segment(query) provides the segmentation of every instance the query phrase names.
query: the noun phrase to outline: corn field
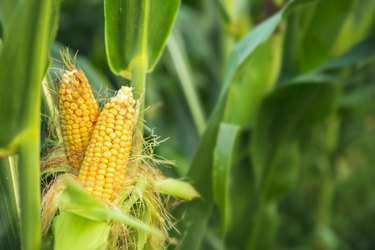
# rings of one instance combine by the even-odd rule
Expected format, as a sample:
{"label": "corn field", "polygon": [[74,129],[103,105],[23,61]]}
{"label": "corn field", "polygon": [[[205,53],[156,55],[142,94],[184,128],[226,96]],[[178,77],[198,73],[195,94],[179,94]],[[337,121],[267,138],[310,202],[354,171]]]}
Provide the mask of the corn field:
{"label": "corn field", "polygon": [[375,169],[371,162],[375,162],[375,0],[63,0],[0,0],[0,249],[47,250],[155,249],[202,250],[330,250],[375,249]]}

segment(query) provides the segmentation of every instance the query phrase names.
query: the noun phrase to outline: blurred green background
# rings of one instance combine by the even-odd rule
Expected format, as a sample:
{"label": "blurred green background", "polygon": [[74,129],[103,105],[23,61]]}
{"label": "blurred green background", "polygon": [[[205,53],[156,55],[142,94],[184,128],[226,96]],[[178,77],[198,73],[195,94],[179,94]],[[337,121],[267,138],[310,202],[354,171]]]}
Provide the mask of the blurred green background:
{"label": "blurred green background", "polygon": [[[370,0],[331,0],[327,1],[313,1],[297,8],[282,21],[275,32],[253,55],[253,61],[242,66],[241,72],[230,88],[224,118],[225,123],[237,125],[239,129],[238,139],[230,172],[230,222],[223,234],[220,229],[221,221],[219,208],[213,207],[201,249],[244,249],[254,244],[251,249],[375,249],[375,243],[375,172],[374,168],[375,130],[375,77],[374,48],[375,42],[373,34],[375,26],[375,2]],[[181,6],[172,35],[158,65],[153,73],[148,75],[146,103],[146,126],[153,129],[162,142],[156,150],[157,155],[176,161],[176,167],[162,169],[170,175],[181,178],[186,175],[208,118],[214,108],[223,84],[230,54],[236,43],[261,22],[275,14],[286,3],[281,0],[207,0],[203,1],[185,0]],[[293,123],[296,108],[302,108],[302,113],[315,111],[304,108],[304,100],[314,93],[314,87],[303,90],[298,89],[284,97],[274,99],[274,103],[260,107],[271,90],[301,75],[310,82],[319,81],[317,76],[312,77],[311,72],[317,72],[357,45],[357,51],[352,52],[351,56],[337,61],[338,66],[327,67],[319,77],[334,77],[337,87],[328,96],[324,97],[325,90],[315,93],[312,101],[327,112],[316,120],[290,126],[290,138],[279,145],[282,157],[277,160],[279,165],[273,174],[279,183],[270,192],[272,203],[265,208],[257,209],[253,153],[250,149],[254,135],[254,127],[260,112],[274,112],[270,126],[275,132],[262,139],[277,144],[273,137],[283,128],[283,124]],[[65,0],[62,4],[60,21],[55,46],[64,45],[77,52],[83,64],[88,64],[93,74],[100,74],[99,85],[104,83],[111,89],[117,90],[125,81],[111,73],[106,60],[104,34],[103,2],[98,0],[82,1]],[[187,97],[192,90],[186,89],[186,84],[191,85],[198,98],[195,109]],[[276,243],[271,247],[267,246],[271,230]],[[363,40],[368,47],[361,45]]]}
{"label": "blurred green background", "polygon": [[[175,167],[160,166],[167,175],[191,181],[202,195],[202,200],[186,203],[173,210],[179,232],[172,235],[181,240],[176,249],[320,249],[375,249],[375,153],[375,0],[298,0],[290,2],[283,0],[183,0],[174,27],[162,56],[154,71],[147,75],[145,125],[155,131],[161,142],[154,153],[175,162]],[[103,0],[63,0],[61,4],[57,34],[51,50],[51,63],[47,73],[51,83],[62,67],[58,51],[64,46],[68,46],[72,53],[78,52],[78,64],[86,73],[97,95],[102,97],[106,89],[116,90],[130,82],[112,73],[108,65],[105,46]],[[46,139],[50,134],[47,117],[43,116],[41,143],[43,157],[51,146]],[[42,114],[48,114],[48,108],[43,98]],[[3,38],[4,21],[0,20],[0,38]],[[0,18],[6,16],[0,9]]]}

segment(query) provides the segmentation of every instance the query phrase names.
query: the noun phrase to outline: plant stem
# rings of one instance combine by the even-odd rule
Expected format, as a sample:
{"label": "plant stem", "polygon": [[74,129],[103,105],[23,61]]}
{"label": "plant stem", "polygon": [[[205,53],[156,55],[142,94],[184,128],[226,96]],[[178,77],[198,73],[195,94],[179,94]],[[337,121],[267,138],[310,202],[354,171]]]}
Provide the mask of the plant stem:
{"label": "plant stem", "polygon": [[137,50],[137,55],[133,60],[131,64],[132,78],[132,84],[134,88],[135,99],[137,99],[139,103],[139,111],[137,127],[138,135],[136,135],[136,139],[135,146],[140,154],[142,149],[143,137],[144,108],[144,103],[146,80],[146,72],[148,67],[147,48],[148,26],[150,6],[150,0],[144,0],[142,6],[142,22],[140,25],[140,39]]}
{"label": "plant stem", "polygon": [[144,111],[144,106],[145,106],[144,102],[146,78],[146,65],[144,62],[143,58],[135,58],[137,59],[133,61],[132,74],[132,84],[134,88],[134,91],[135,99],[137,99],[139,103],[139,108],[138,121],[136,130],[138,134],[135,136],[136,140],[135,144],[138,150],[142,150],[143,133]]}
{"label": "plant stem", "polygon": [[40,236],[41,229],[40,212],[40,192],[39,157],[40,146],[39,143],[39,128],[35,130],[25,133],[19,147],[19,176],[20,194],[21,216],[21,223],[22,241],[23,249],[27,250],[36,249],[40,249],[41,234]]}

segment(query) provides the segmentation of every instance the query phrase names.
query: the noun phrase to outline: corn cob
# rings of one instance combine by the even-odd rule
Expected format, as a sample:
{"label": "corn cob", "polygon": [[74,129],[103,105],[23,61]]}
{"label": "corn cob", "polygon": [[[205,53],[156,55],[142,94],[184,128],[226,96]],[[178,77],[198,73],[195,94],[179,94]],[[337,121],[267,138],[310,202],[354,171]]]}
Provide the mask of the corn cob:
{"label": "corn cob", "polygon": [[94,97],[86,76],[82,71],[77,71],[72,65],[70,70],[64,72],[60,83],[59,98],[60,118],[64,143],[64,147],[69,164],[78,170],[83,160],[85,151],[88,144],[97,119],[99,114],[99,110],[98,105]]}
{"label": "corn cob", "polygon": [[133,120],[135,111],[134,108],[135,101],[132,95],[132,89],[128,87],[122,87],[115,97],[111,98],[105,105],[101,113],[92,135],[90,142],[87,148],[84,160],[79,174],[79,178],[85,189],[98,198],[105,200],[111,200],[114,196],[115,192],[122,187],[125,179],[125,172],[130,152],[132,140]]}

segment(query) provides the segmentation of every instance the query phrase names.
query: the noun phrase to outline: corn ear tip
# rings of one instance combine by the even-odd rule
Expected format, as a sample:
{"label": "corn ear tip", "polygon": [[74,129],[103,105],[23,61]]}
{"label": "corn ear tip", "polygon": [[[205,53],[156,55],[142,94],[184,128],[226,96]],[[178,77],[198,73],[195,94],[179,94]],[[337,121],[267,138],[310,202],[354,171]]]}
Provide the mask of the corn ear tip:
{"label": "corn ear tip", "polygon": [[77,60],[78,50],[75,54],[73,58],[72,58],[68,47],[64,47],[64,48],[60,50],[60,55],[64,64],[68,70],[72,70],[76,69],[76,67],[75,63]]}

